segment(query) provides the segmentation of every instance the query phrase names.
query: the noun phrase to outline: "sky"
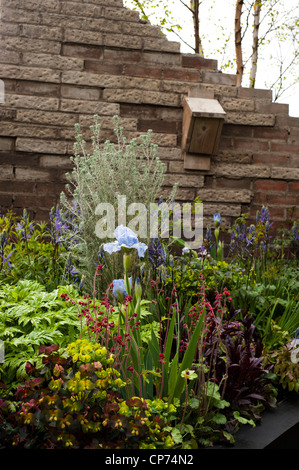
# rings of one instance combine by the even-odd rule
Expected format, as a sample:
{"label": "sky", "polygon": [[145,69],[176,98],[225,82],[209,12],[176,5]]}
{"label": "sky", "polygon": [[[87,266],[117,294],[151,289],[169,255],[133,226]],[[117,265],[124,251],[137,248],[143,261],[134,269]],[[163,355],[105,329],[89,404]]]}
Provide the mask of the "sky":
{"label": "sky", "polygon": [[[235,55],[234,48],[234,28],[235,0],[202,0],[203,2],[200,8],[200,25],[205,57],[217,60],[219,69],[226,63],[228,58],[234,60]],[[278,75],[279,68],[275,63],[279,57],[283,57],[285,65],[291,56],[293,45],[275,38],[273,33],[266,42],[264,47],[260,49],[257,75],[256,88],[273,89],[273,101],[275,94],[273,83]],[[191,15],[187,8],[182,5],[181,0],[168,0],[167,5],[172,14],[174,24],[178,24],[183,28],[179,33],[183,40],[193,45],[193,25]],[[296,67],[290,68],[285,84],[297,83],[287,90],[276,102],[289,104],[289,116],[299,117],[299,59]],[[279,0],[279,15],[283,18],[285,13],[284,4],[289,12],[288,19],[292,16],[299,19],[299,0]],[[165,33],[169,39],[181,43],[181,52],[192,53],[191,49],[173,33]],[[245,43],[243,54],[245,60],[249,58],[251,53],[251,30],[249,26],[248,31],[248,43]],[[236,67],[233,61],[230,68],[222,69],[224,73],[236,73]],[[260,28],[260,35],[269,27],[265,17]],[[248,74],[243,81],[242,86],[249,87]],[[132,7],[132,0],[125,0],[126,7]],[[223,54],[223,45],[226,40],[226,55]],[[277,31],[281,33],[282,29],[278,27]],[[185,4],[189,4],[189,0],[185,0]],[[245,0],[245,5],[249,3],[249,0]],[[160,2],[156,0],[151,4]],[[299,48],[298,42],[295,47]],[[278,0],[267,0],[274,2]]]}

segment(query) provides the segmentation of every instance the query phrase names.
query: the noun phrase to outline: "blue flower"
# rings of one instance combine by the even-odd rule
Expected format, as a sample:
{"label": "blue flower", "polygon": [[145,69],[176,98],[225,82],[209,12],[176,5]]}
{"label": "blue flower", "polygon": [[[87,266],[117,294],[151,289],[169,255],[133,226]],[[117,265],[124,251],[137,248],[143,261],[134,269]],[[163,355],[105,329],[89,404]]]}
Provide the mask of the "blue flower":
{"label": "blue flower", "polygon": [[159,238],[154,238],[150,246],[149,247],[149,258],[151,262],[156,268],[165,263],[166,257],[165,259],[165,255],[161,242],[157,239]]}
{"label": "blue flower", "polygon": [[218,212],[218,214],[214,214],[213,217],[213,221],[216,228],[220,226],[221,222],[221,216]]}
{"label": "blue flower", "polygon": [[[116,279],[114,280],[113,281],[113,295],[121,301],[124,300],[125,296],[126,298],[128,294],[125,288],[125,286],[124,279]],[[129,279],[131,286],[132,284],[132,277],[130,277]]]}
{"label": "blue flower", "polygon": [[127,227],[121,225],[116,228],[114,233],[115,235],[116,241],[104,244],[103,249],[110,254],[119,251],[123,248],[129,249],[129,250],[133,249],[137,249],[139,258],[144,256],[145,252],[148,248],[146,244],[139,242],[137,236],[132,230]]}

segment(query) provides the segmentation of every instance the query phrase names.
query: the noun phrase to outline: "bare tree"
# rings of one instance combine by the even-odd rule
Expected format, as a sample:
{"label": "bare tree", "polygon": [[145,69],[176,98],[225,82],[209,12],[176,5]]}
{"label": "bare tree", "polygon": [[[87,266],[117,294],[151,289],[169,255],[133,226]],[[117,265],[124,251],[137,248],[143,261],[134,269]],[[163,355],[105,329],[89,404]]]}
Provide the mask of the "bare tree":
{"label": "bare tree", "polygon": [[237,73],[237,80],[236,85],[241,86],[243,76],[244,68],[243,58],[242,45],[242,30],[241,21],[242,11],[244,3],[244,0],[237,0],[236,4],[235,17],[235,51],[236,55]]}

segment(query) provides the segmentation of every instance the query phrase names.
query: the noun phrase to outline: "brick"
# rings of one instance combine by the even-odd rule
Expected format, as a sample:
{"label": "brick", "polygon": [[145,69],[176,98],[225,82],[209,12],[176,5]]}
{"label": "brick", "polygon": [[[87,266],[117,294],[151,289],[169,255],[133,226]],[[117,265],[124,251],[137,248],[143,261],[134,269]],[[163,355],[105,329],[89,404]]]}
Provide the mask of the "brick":
{"label": "brick", "polygon": [[119,50],[107,48],[105,48],[103,52],[103,60],[106,61],[122,61],[123,63],[128,62],[130,63],[135,62],[140,62],[142,57],[143,57],[142,51],[134,50]]}
{"label": "brick", "polygon": [[53,138],[54,140],[58,134],[58,130],[54,128],[45,127],[20,124],[15,122],[9,123],[2,123],[0,130],[0,135],[4,136],[27,137],[32,137],[49,139]]}
{"label": "brick", "polygon": [[271,142],[271,151],[274,152],[278,152],[286,154],[290,154],[293,153],[298,154],[299,152],[299,145],[297,145],[282,143]]}
{"label": "brick", "polygon": [[224,190],[214,189],[216,190],[208,189],[200,189],[197,194],[200,200],[204,202],[204,201],[213,202],[230,202],[247,203],[251,203],[252,193],[250,190]]}
{"label": "brick", "polygon": [[14,196],[14,207],[26,207],[27,210],[35,210],[38,202],[38,207],[41,208],[50,208],[56,205],[57,201],[58,203],[59,196],[55,195],[50,196],[32,195],[25,194],[21,195],[17,194],[15,195]]}
{"label": "brick", "polygon": [[23,53],[22,61],[24,65],[36,67],[41,67],[51,69],[66,70],[70,70],[74,71],[76,70],[80,71],[84,69],[84,63],[83,59],[66,57],[50,55],[51,54],[35,53]]}
{"label": "brick", "polygon": [[286,141],[288,138],[288,132],[286,129],[274,128],[262,128],[257,127],[253,128],[253,135],[255,138],[262,139],[273,140]]}
{"label": "brick", "polygon": [[230,190],[232,189],[239,190],[245,190],[243,189],[251,190],[251,180],[249,179],[235,179],[223,177],[221,177],[215,178],[217,177],[209,178],[207,175],[205,185],[206,188],[214,188],[221,189],[226,188]]}
{"label": "brick", "polygon": [[134,36],[118,34],[106,34],[108,35],[104,35],[103,45],[110,47],[127,48],[140,50],[143,46],[143,40],[142,38],[138,36]]}
{"label": "brick", "polygon": [[233,124],[255,126],[274,126],[276,121],[275,115],[267,114],[261,114],[245,112],[228,112],[225,118],[225,122],[229,124]]}
{"label": "brick", "polygon": [[21,37],[31,38],[44,39],[58,41],[62,40],[63,35],[62,30],[60,27],[48,27],[46,28],[42,26],[34,25],[23,24],[21,28],[21,34],[20,32]]}
{"label": "brick", "polygon": [[119,114],[119,105],[116,103],[110,103],[100,102],[96,103],[88,101],[82,100],[73,100],[61,99],[61,111],[86,114],[90,114],[117,115]]}
{"label": "brick", "polygon": [[204,216],[209,214],[210,215],[217,213],[219,213],[223,215],[224,216],[228,216],[237,217],[241,215],[241,205],[239,204],[233,204],[235,205],[229,204],[230,205],[216,203],[218,204],[211,204],[203,203],[203,214]]}
{"label": "brick", "polygon": [[31,182],[24,182],[16,181],[10,180],[12,181],[5,181],[7,182],[1,181],[0,184],[0,192],[13,193],[15,194],[30,193],[32,194],[35,193],[35,183]]}
{"label": "brick", "polygon": [[95,74],[99,74],[120,75],[122,74],[123,70],[126,66],[121,63],[116,63],[118,64],[99,61],[92,61],[86,60],[85,63],[85,70],[88,72],[95,72]]}
{"label": "brick", "polygon": [[252,138],[254,134],[254,130],[255,128],[251,126],[236,125],[225,123],[224,123],[222,131],[222,135],[226,137],[235,137]]}
{"label": "brick", "polygon": [[291,168],[273,167],[271,170],[271,177],[275,179],[284,179],[292,181],[293,180],[299,180],[299,168]]}
{"label": "brick", "polygon": [[99,6],[95,4],[84,4],[69,2],[61,2],[61,10],[62,14],[65,14],[71,16],[79,16],[88,17],[99,18],[104,15],[103,14],[103,10],[102,6]]}
{"label": "brick", "polygon": [[60,156],[52,155],[45,155],[41,156],[39,161],[40,165],[40,167],[58,168],[69,169],[69,170],[73,168],[73,164],[70,159],[69,157]]}
{"label": "brick", "polygon": [[36,186],[36,191],[38,195],[43,194],[51,194],[60,195],[61,191],[65,191],[65,185],[61,183],[52,182],[50,183],[45,182],[41,183],[37,183]]}
{"label": "brick", "polygon": [[289,192],[299,194],[299,181],[298,183],[292,182],[291,181],[288,185],[288,188]]}
{"label": "brick", "polygon": [[[119,121],[120,125],[124,128],[125,132],[131,131],[133,132],[137,131],[137,119],[133,118],[129,118],[119,117]],[[98,119],[102,129],[106,129],[111,130],[115,128],[115,124],[114,120],[112,116],[102,116]],[[93,115],[79,115],[79,123],[81,127],[89,128],[94,122]]]}
{"label": "brick", "polygon": [[190,89],[191,89],[196,85],[191,84],[189,84],[191,83],[186,81],[184,82],[168,80],[164,80],[163,83],[163,90],[167,92],[171,92],[176,93],[183,94],[187,96]]}
{"label": "brick", "polygon": [[[107,3],[107,0],[63,0],[66,1],[70,1],[78,3],[78,2],[82,3],[93,4],[104,5],[104,7]],[[115,7],[123,7],[123,0],[109,0],[109,5]]]}
{"label": "brick", "polygon": [[[194,202],[195,197],[195,193],[196,191],[194,187],[194,189],[178,188],[175,197],[176,202],[180,201],[185,202]],[[175,181],[173,181],[169,180],[169,187],[162,188],[161,195],[162,199],[165,200],[170,196],[171,190],[175,183]]]}
{"label": "brick", "polygon": [[8,51],[2,50],[1,53],[1,63],[4,64],[19,64],[20,62],[20,53],[15,51]]}
{"label": "brick", "polygon": [[38,153],[45,153],[50,154],[48,153],[59,154],[67,154],[67,145],[65,142],[49,140],[48,141],[44,140],[24,138],[17,138],[16,145],[16,150],[18,151]]}
{"label": "brick", "polygon": [[[0,170],[1,168],[0,175],[0,180],[1,182],[4,181],[12,180],[14,178],[13,167],[14,166],[10,165],[1,164]],[[2,185],[0,182],[0,190],[1,192]],[[0,141],[1,143],[1,138]]]}
{"label": "brick", "polygon": [[249,139],[245,139],[237,138],[235,139],[234,140],[234,148],[241,151],[245,149],[248,151],[259,152],[267,152],[269,149],[269,143],[261,140]]}
{"label": "brick", "polygon": [[[15,143],[15,139],[7,137],[0,137],[0,151],[9,151],[14,149]],[[1,126],[2,128],[2,125]]]}
{"label": "brick", "polygon": [[256,101],[255,104],[255,109],[257,112],[266,113],[271,113],[276,115],[279,114],[289,114],[289,106],[288,104],[274,103],[270,102]]}
{"label": "brick", "polygon": [[220,72],[210,71],[206,71],[204,70],[200,73],[202,73],[202,81],[211,84],[217,84],[235,86],[236,84],[236,75],[232,74],[228,74]]}
{"label": "brick", "polygon": [[18,81],[16,85],[16,93],[20,95],[27,94],[32,96],[37,95],[41,96],[58,97],[59,95],[59,85],[57,84],[44,83],[40,82],[28,81]]}
{"label": "brick", "polygon": [[201,56],[198,54],[182,54],[182,65],[183,67],[194,68],[200,69],[205,68],[217,70],[218,63],[217,60],[210,59],[206,59]]}
{"label": "brick", "polygon": [[254,187],[255,191],[270,192],[286,192],[287,188],[287,183],[282,181],[264,180],[258,180],[254,183]]}
{"label": "brick", "polygon": [[106,5],[104,9],[103,10],[103,15],[105,18],[109,18],[118,20],[127,21],[134,21],[138,22],[140,17],[139,12],[131,10],[124,8],[118,8],[116,9],[112,7],[107,7],[107,2]]}
{"label": "brick", "polygon": [[177,130],[177,123],[175,122],[170,122],[159,120],[139,120],[137,130],[139,131],[143,131],[147,132],[148,128],[154,131],[155,132],[159,132],[171,134],[176,134]]}
{"label": "brick", "polygon": [[20,32],[20,28],[18,24],[6,23],[2,23],[1,26],[1,34],[4,36],[18,36]]}
{"label": "brick", "polygon": [[6,50],[21,51],[32,51],[36,53],[47,53],[49,54],[60,55],[61,43],[57,41],[52,41],[36,39],[32,39],[30,38],[25,40],[20,37],[7,37],[4,42],[4,46]]}
{"label": "brick", "polygon": [[27,110],[17,109],[17,120],[23,122],[44,124],[51,125],[62,126],[60,125],[69,126],[74,126],[78,121],[78,115],[74,114],[59,112],[54,112],[31,110]]}
{"label": "brick", "polygon": [[8,109],[7,109],[0,108],[0,121],[8,121],[13,120],[16,118],[17,112],[16,110]]}
{"label": "brick", "polygon": [[59,104],[59,99],[55,98],[45,98],[41,99],[41,98],[37,96],[15,95],[11,95],[7,94],[5,98],[6,98],[6,106],[14,107],[19,108],[30,108],[48,110],[54,110],[52,111],[58,110]]}
{"label": "brick", "polygon": [[53,83],[59,83],[60,79],[60,73],[49,69],[45,69],[37,67],[36,68],[32,68],[20,66],[8,65],[0,65],[0,74],[1,78],[12,78],[20,80],[24,80],[39,81]]}
{"label": "brick", "polygon": [[272,90],[268,90],[255,88],[248,88],[238,87],[237,89],[238,95],[240,98],[259,99],[268,100],[272,102]]}
{"label": "brick", "polygon": [[266,200],[268,205],[275,205],[276,207],[283,206],[297,206],[299,203],[299,195],[288,195],[284,193],[282,194],[275,194],[277,195],[271,194],[267,194],[266,196]]}
{"label": "brick", "polygon": [[6,7],[2,9],[2,22],[24,23],[24,18],[26,18],[26,23],[40,24],[40,14],[37,12],[27,11],[21,8],[9,8],[6,4]]}
{"label": "brick", "polygon": [[161,80],[148,79],[135,77],[123,77],[122,83],[124,88],[128,88],[131,89],[131,88],[139,90],[160,91],[162,82],[161,81]]}
{"label": "brick", "polygon": [[98,88],[84,87],[80,87],[68,85],[62,85],[61,88],[61,96],[62,98],[66,98],[82,100],[89,100],[98,101],[100,98],[100,91]]}
{"label": "brick", "polygon": [[165,160],[172,160],[174,161],[183,159],[182,158],[182,153],[181,149],[177,148],[169,148],[166,147],[162,148],[158,148],[157,153],[157,155],[160,159]]}
{"label": "brick", "polygon": [[154,37],[159,38],[163,37],[162,35],[161,28],[158,26],[151,25],[146,23],[146,27],[144,24],[132,22],[124,22],[122,26],[122,30],[124,34],[142,36],[142,38],[145,34],[149,37]]}
{"label": "brick", "polygon": [[173,185],[177,183],[179,187],[186,188],[198,188],[203,187],[204,183],[204,176],[200,175],[189,174],[187,175],[176,173],[178,174],[167,174],[164,183],[166,185]]}
{"label": "brick", "polygon": [[220,97],[219,102],[226,112],[231,111],[240,112],[245,111],[247,112],[254,111],[255,105],[255,104],[254,100],[245,99],[241,99],[228,97]]}
{"label": "brick", "polygon": [[175,80],[193,82],[200,82],[201,80],[201,71],[189,69],[188,70],[183,68],[181,69],[174,69],[169,68],[165,69],[164,68],[163,75],[165,80]]}
{"label": "brick", "polygon": [[41,2],[38,0],[5,0],[5,6],[7,7],[22,8],[29,10],[48,11],[54,11],[58,12],[59,10],[59,0],[44,0]]}
{"label": "brick", "polygon": [[114,75],[105,75],[107,74],[99,75],[90,73],[82,72],[77,72],[67,71],[62,73],[61,82],[64,84],[85,85],[93,87],[111,88],[115,88],[120,87],[122,82],[122,78]]}
{"label": "brick", "polygon": [[146,91],[135,89],[125,90],[119,89],[115,90],[105,89],[103,93],[103,98],[108,101],[114,101],[132,103],[136,103],[155,104],[163,106],[173,106],[177,107],[180,106],[180,98],[178,95],[174,94],[159,92],[153,92],[145,90]]}
{"label": "brick", "polygon": [[102,55],[102,49],[99,47],[94,46],[90,45],[89,46],[80,44],[64,44],[62,48],[62,55],[74,58],[76,57],[86,59],[99,59]]}
{"label": "brick", "polygon": [[145,51],[148,50],[153,50],[161,52],[165,52],[180,53],[180,48],[181,46],[179,42],[167,41],[169,40],[163,39],[159,39],[148,37],[145,36],[143,40],[143,48]]}
{"label": "brick", "polygon": [[230,164],[220,164],[215,167],[211,168],[210,173],[214,174],[217,176],[233,178],[266,178],[270,177],[270,168],[266,166],[258,165],[254,165],[242,164],[238,165]]}
{"label": "brick", "polygon": [[276,155],[272,153],[267,153],[269,154],[254,154],[253,157],[253,163],[262,164],[266,164],[270,166],[287,166],[285,167],[293,166],[291,161],[289,157],[284,155]]}

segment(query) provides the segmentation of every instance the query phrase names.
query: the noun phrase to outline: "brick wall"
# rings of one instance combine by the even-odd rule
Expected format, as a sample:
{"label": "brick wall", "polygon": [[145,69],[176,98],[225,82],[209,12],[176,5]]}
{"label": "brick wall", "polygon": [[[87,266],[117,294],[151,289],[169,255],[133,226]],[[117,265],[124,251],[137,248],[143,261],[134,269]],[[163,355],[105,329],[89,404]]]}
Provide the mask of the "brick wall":
{"label": "brick wall", "polygon": [[[56,203],[65,183],[65,172],[71,168],[69,157],[73,153],[74,123],[79,122],[86,136],[94,113],[99,114],[102,125],[102,139],[111,138],[114,114],[118,114],[129,139],[144,133],[150,128],[159,147],[159,155],[167,167],[166,193],[174,182],[179,182],[178,201],[193,201],[197,195],[204,203],[204,217],[209,218],[214,212],[220,212],[225,226],[243,212],[251,211],[252,216],[262,204],[267,204],[276,223],[286,220],[288,208],[295,206],[299,217],[299,119],[288,117],[288,105],[272,103],[272,91],[235,87],[236,76],[219,72],[216,61],[195,55],[181,53],[179,43],[168,41],[161,33],[159,28],[140,21],[138,13],[124,8],[121,0],[1,0],[0,78],[5,82],[5,103],[0,104],[0,200],[1,212],[9,208],[18,213],[25,207],[38,219],[48,219],[48,211]],[[184,171],[181,147],[183,100],[192,86],[212,90],[226,112],[218,155],[212,158],[210,171]]]}

